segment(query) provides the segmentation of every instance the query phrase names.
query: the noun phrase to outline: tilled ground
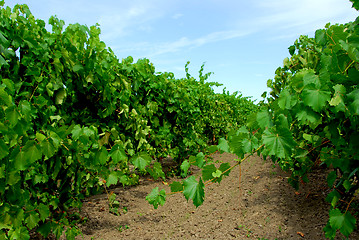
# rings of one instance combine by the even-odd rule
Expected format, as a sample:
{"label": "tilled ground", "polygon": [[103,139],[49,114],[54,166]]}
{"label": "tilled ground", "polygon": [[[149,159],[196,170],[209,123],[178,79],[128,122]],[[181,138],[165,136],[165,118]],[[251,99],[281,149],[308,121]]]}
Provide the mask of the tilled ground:
{"label": "tilled ground", "polygon": [[[329,205],[324,201],[328,191],[326,184],[326,176],[323,169],[318,169],[309,175],[310,182],[301,186],[297,193],[287,182],[288,175],[284,173],[270,161],[264,161],[257,156],[250,158],[234,169],[229,176],[224,178],[220,184],[213,184],[206,187],[204,204],[197,208],[187,201],[182,194],[168,196],[165,205],[155,209],[146,202],[145,198],[154,187],[164,188],[169,193],[169,186],[160,181],[142,180],[140,185],[134,187],[110,189],[117,194],[117,198],[125,212],[119,216],[109,213],[109,206],[106,194],[91,197],[84,203],[82,214],[89,219],[82,227],[83,235],[77,239],[235,239],[325,239],[323,229],[327,222]],[[235,163],[235,156],[230,154],[215,154],[214,161]],[[359,231],[356,231],[349,239],[359,239]],[[168,183],[177,179],[168,179]],[[337,239],[343,239],[339,233]],[[194,174],[198,174],[194,168]]]}

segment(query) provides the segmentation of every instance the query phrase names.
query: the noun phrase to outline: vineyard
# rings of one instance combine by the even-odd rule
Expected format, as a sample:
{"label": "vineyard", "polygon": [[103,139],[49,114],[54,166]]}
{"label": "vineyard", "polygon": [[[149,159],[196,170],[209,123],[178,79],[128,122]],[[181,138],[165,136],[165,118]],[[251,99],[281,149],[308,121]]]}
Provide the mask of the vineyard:
{"label": "vineyard", "polygon": [[[81,233],[79,226],[84,220],[79,213],[85,199],[99,193],[107,193],[111,213],[115,215],[120,211],[115,195],[107,190],[116,185],[126,186],[138,184],[141,176],[147,175],[156,180],[176,175],[181,177],[170,184],[170,192],[155,187],[145,198],[156,209],[165,204],[167,195],[182,194],[197,207],[204,204],[206,186],[221,181],[254,154],[270,159],[290,175],[289,182],[295,189],[309,181],[308,174],[317,167],[328,170],[327,183],[331,191],[325,199],[331,205],[327,226],[323,229],[327,238],[334,239],[338,231],[348,237],[356,227],[358,185],[359,111],[359,91],[357,87],[359,76],[359,31],[358,20],[345,24],[328,25],[316,31],[314,39],[302,35],[289,49],[290,55],[275,72],[275,77],[266,84],[272,91],[263,94],[264,100],[258,104],[238,93],[215,93],[212,87],[221,84],[207,81],[212,73],[204,73],[204,65],[199,71],[198,80],[189,74],[189,61],[185,66],[186,78],[176,79],[173,73],[159,73],[148,59],[140,59],[135,63],[132,57],[120,60],[99,38],[101,31],[98,25],[89,27],[78,24],[70,24],[65,28],[65,22],[55,17],[50,18],[51,32],[46,30],[44,21],[34,17],[26,5],[16,5],[12,10],[0,0],[0,105],[0,239],[30,239],[32,235],[58,238],[65,233],[67,239],[73,239]],[[217,166],[212,159],[213,153],[233,153],[236,159],[235,163],[225,162]],[[163,161],[170,157],[175,164],[168,172],[163,170]],[[201,170],[199,175],[190,175],[193,165]],[[359,4],[353,1],[353,7],[359,9]]]}

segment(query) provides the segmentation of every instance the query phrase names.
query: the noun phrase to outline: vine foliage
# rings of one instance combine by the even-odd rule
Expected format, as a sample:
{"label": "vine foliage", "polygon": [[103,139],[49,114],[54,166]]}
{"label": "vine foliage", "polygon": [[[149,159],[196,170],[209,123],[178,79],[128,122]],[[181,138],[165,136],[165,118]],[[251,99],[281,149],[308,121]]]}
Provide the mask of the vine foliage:
{"label": "vine foliage", "polygon": [[[118,184],[127,185],[136,184],[140,174],[148,173],[155,179],[166,177],[161,165],[161,159],[171,155],[179,165],[191,155],[208,151],[208,144],[219,139],[245,122],[247,114],[257,110],[257,106],[249,99],[237,93],[231,94],[225,91],[221,94],[214,93],[212,87],[220,84],[207,82],[210,73],[204,74],[202,65],[198,81],[188,73],[188,63],[185,68],[187,75],[185,79],[175,79],[172,73],[156,73],[153,65],[146,59],[139,59],[135,64],[131,56],[120,61],[110,49],[100,39],[100,29],[98,25],[89,27],[78,24],[69,24],[65,29],[65,22],[55,17],[48,19],[53,31],[46,30],[44,21],[34,17],[26,5],[17,5],[12,9],[0,0],[0,208],[0,239],[29,239],[34,234],[40,234],[45,237],[51,235],[58,238],[65,232],[67,238],[72,239],[81,232],[75,226],[83,221],[78,212],[85,197],[103,191],[107,187]],[[164,191],[157,191],[155,205],[159,200]],[[205,156],[200,154],[195,158],[199,165]],[[111,195],[111,202],[116,205],[115,196]]]}

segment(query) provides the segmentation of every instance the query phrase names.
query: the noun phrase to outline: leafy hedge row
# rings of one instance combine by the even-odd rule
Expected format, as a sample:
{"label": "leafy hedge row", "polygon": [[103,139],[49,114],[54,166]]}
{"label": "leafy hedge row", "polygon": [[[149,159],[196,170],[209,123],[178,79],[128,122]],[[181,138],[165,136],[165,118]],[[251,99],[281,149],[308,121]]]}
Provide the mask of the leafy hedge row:
{"label": "leafy hedge row", "polygon": [[[81,208],[81,201],[85,196],[100,191],[100,184],[135,184],[138,178],[137,172],[148,172],[155,178],[165,176],[157,159],[171,155],[180,164],[187,155],[206,150],[208,143],[226,135],[230,129],[242,125],[250,112],[256,111],[257,107],[251,100],[236,94],[215,94],[211,87],[219,84],[205,82],[210,74],[203,74],[203,66],[200,71],[199,81],[190,76],[186,65],[187,79],[175,79],[172,73],[156,73],[153,65],[146,59],[141,59],[134,63],[131,57],[119,61],[112,50],[99,40],[100,30],[98,26],[89,27],[78,24],[71,24],[64,29],[64,22],[51,16],[52,33],[47,31],[43,20],[35,19],[26,5],[16,5],[12,10],[1,1],[0,6],[0,111],[0,239],[30,239],[30,232],[36,231],[46,237],[51,233],[59,238],[66,226],[66,235],[70,240],[80,232],[74,225],[82,219],[70,209]],[[132,166],[139,171],[134,172]]]}

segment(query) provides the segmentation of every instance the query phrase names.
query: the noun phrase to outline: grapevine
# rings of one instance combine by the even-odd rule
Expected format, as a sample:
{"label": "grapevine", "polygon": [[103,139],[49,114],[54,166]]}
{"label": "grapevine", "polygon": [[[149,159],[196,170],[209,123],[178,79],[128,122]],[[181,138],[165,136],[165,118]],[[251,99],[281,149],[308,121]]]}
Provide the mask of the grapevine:
{"label": "grapevine", "polygon": [[[34,17],[27,5],[17,5],[12,9],[0,0],[0,199],[0,239],[29,239],[39,234],[44,237],[53,236],[58,238],[64,233],[69,240],[81,233],[77,225],[83,221],[78,213],[86,196],[105,191],[112,185],[129,185],[138,183],[139,175],[149,173],[154,179],[166,177],[159,160],[170,155],[177,161],[179,171],[183,161],[198,152],[207,152],[210,141],[215,142],[230,131],[245,123],[247,113],[256,111],[257,107],[251,100],[237,93],[233,94],[226,92],[215,94],[212,87],[219,84],[206,81],[211,74],[203,74],[204,66],[200,69],[198,81],[188,73],[188,63],[185,67],[187,75],[185,79],[175,79],[172,73],[156,73],[153,64],[147,59],[140,59],[134,63],[132,56],[121,60],[99,38],[101,31],[98,25],[89,27],[78,24],[70,24],[64,29],[65,23],[56,17],[50,17],[51,32],[46,30],[44,21]],[[112,194],[108,194],[111,211],[116,214],[119,207]]]}

